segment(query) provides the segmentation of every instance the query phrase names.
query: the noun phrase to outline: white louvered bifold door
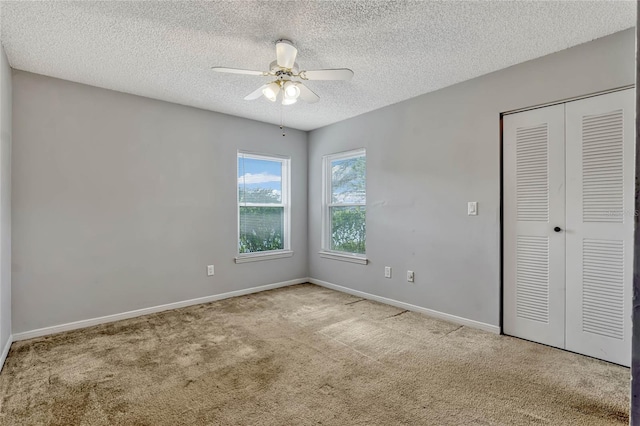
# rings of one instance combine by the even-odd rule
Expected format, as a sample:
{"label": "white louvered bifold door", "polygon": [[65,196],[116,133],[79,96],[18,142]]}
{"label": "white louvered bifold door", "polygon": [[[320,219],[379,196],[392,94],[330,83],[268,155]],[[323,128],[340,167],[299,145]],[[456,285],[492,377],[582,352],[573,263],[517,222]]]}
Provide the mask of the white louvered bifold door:
{"label": "white louvered bifold door", "polygon": [[567,276],[566,349],[624,365],[630,366],[631,344],[631,305],[634,210],[634,90],[627,90],[566,103],[566,173],[567,187],[566,260]]}
{"label": "white louvered bifold door", "polygon": [[554,232],[554,227],[564,228],[565,216],[564,159],[564,105],[558,105],[505,116],[503,121],[504,221],[504,333],[558,347],[564,347],[565,282],[565,251],[564,232]]}

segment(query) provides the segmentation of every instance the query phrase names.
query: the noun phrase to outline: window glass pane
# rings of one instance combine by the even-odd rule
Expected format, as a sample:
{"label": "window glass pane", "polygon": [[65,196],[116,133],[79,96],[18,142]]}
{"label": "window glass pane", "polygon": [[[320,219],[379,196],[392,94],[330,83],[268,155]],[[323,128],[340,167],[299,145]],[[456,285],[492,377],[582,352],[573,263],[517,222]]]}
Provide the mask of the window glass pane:
{"label": "window glass pane", "polygon": [[238,194],[240,203],[261,203],[278,204],[282,203],[282,162],[248,158],[238,155]]}
{"label": "window glass pane", "polygon": [[366,203],[366,161],[364,156],[358,157],[331,161],[331,193],[332,203]]}
{"label": "window glass pane", "polygon": [[347,252],[352,253],[365,254],[365,219],[366,213],[364,205],[356,207],[330,207],[331,227],[331,250]]}
{"label": "window glass pane", "polygon": [[280,250],[284,249],[284,207],[245,207],[241,206],[239,211],[240,217],[240,226],[239,253],[245,253],[258,252],[272,250]]}

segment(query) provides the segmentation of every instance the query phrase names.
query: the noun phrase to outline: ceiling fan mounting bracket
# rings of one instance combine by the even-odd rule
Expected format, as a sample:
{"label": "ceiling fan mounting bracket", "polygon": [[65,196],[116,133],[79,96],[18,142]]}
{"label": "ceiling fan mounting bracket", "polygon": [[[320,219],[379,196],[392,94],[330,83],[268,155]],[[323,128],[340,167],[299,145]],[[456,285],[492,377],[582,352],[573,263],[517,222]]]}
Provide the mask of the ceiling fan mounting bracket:
{"label": "ceiling fan mounting bracket", "polygon": [[279,39],[275,41],[276,46],[278,43],[285,43],[295,47],[295,46],[292,41],[291,41],[287,39]]}

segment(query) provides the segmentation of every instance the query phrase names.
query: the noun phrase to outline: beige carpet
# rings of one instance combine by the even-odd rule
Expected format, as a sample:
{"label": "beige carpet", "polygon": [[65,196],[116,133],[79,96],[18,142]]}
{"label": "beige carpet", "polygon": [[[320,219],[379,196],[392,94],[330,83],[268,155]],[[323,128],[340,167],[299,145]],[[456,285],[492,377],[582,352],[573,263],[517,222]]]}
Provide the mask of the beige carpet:
{"label": "beige carpet", "polygon": [[301,285],[162,313],[33,340],[14,343],[0,378],[0,424],[5,425],[482,425],[589,425],[624,424],[628,423],[629,369],[518,339],[489,334],[312,285]]}

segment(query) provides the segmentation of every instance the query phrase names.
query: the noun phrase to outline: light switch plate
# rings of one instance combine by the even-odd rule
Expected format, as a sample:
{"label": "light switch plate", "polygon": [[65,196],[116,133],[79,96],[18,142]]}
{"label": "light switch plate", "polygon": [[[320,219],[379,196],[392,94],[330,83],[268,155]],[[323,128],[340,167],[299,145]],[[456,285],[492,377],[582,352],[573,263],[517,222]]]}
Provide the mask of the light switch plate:
{"label": "light switch plate", "polygon": [[477,215],[478,213],[478,203],[476,202],[468,202],[468,215]]}
{"label": "light switch plate", "polygon": [[207,268],[207,275],[209,276],[213,276],[214,274],[214,265],[208,265]]}
{"label": "light switch plate", "polygon": [[385,278],[391,278],[391,267],[386,266],[385,269]]}

